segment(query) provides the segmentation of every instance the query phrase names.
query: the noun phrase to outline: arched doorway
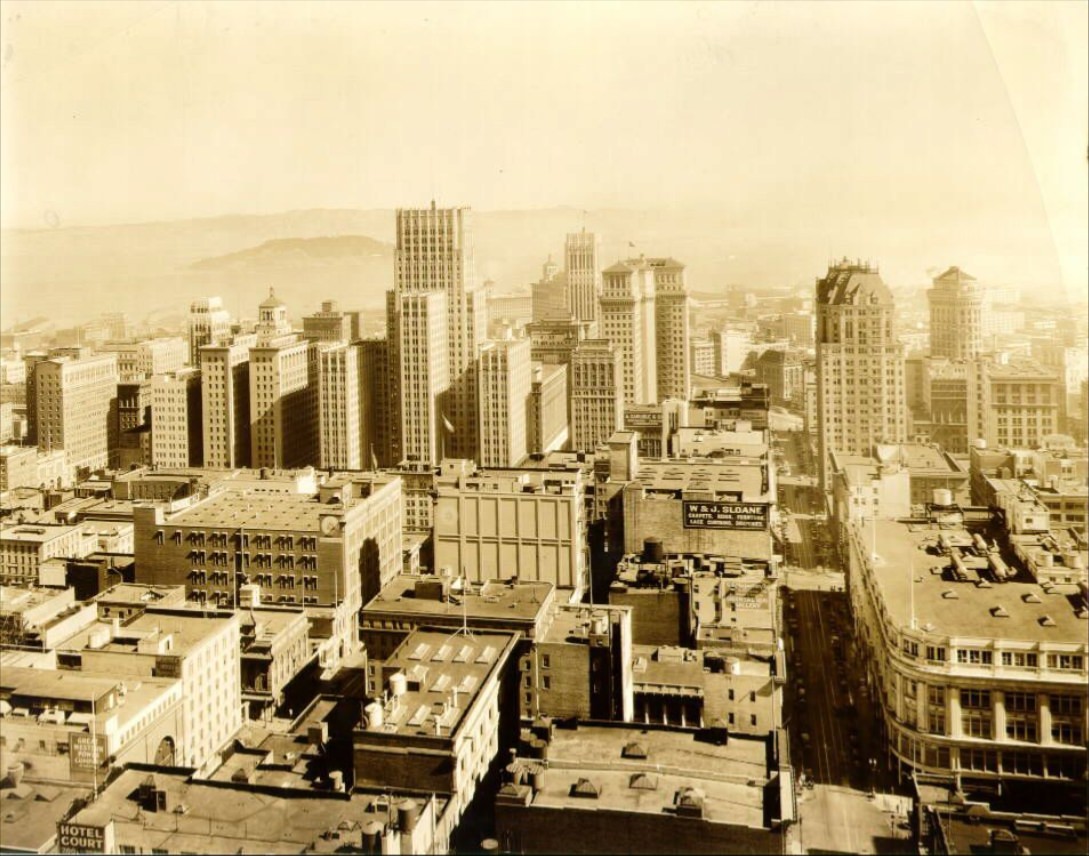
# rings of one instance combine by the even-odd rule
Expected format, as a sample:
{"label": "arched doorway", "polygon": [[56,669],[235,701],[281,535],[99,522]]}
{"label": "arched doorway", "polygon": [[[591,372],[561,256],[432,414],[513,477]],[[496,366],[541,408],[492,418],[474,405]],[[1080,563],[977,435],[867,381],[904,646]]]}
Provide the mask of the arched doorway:
{"label": "arched doorway", "polygon": [[160,766],[175,766],[175,744],[173,738],[169,737],[165,737],[160,742],[155,755],[154,764]]}

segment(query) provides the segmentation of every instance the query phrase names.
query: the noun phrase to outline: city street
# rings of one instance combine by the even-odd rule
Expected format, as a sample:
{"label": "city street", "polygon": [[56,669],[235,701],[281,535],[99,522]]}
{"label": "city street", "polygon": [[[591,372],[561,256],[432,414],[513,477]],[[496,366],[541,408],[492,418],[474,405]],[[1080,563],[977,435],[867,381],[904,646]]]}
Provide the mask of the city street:
{"label": "city street", "polygon": [[911,803],[909,798],[879,793],[873,800],[858,791],[827,785],[819,785],[810,791],[805,791],[799,799],[800,823],[792,830],[790,851],[796,853],[826,853],[889,854],[916,852],[906,825]]}

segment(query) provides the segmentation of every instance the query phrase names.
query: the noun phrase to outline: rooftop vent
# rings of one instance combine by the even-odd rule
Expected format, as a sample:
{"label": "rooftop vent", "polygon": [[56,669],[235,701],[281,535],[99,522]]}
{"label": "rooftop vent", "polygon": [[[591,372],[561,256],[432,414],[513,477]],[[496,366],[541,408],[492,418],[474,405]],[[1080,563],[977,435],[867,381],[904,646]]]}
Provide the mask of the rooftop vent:
{"label": "rooftop vent", "polygon": [[598,786],[586,778],[579,778],[571,787],[569,796],[581,798],[598,799],[600,792]]}
{"label": "rooftop vent", "polygon": [[629,788],[641,790],[657,790],[657,780],[645,773],[637,773],[632,775],[629,781]]}
{"label": "rooftop vent", "polygon": [[942,597],[945,599],[959,599],[959,595],[955,591],[950,589],[942,592]]}
{"label": "rooftop vent", "polygon": [[1003,606],[999,605],[991,609],[991,613],[993,617],[1000,618],[1009,618],[1009,613]]}
{"label": "rooftop vent", "polygon": [[1048,615],[1046,615],[1039,619],[1039,625],[1046,627],[1052,627],[1056,626],[1056,623],[1052,617]]}
{"label": "rooftop vent", "polygon": [[1023,602],[1028,603],[1041,603],[1041,600],[1039,596],[1033,592],[1025,594],[1022,598]]}
{"label": "rooftop vent", "polygon": [[622,758],[647,759],[648,755],[646,747],[638,742],[633,741],[625,745],[622,750]]}

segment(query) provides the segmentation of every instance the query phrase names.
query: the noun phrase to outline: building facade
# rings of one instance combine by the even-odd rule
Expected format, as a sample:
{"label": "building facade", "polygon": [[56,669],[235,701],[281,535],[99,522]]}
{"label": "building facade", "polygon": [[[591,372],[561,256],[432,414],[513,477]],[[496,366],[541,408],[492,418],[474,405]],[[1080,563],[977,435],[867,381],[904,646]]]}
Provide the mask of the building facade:
{"label": "building facade", "polygon": [[117,358],[115,354],[85,355],[74,356],[58,356],[37,362],[32,366],[35,389],[35,416],[37,443],[42,451],[64,450],[68,465],[74,469],[94,469],[107,466],[109,461],[109,432],[108,423],[112,403],[117,396]]}
{"label": "building facade", "polygon": [[658,398],[657,367],[656,301],[654,269],[642,259],[616,263],[603,271],[603,283],[600,303],[602,336],[610,341],[621,355],[622,383],[625,404],[653,404]]}
{"label": "building facade", "polygon": [[226,343],[203,346],[200,351],[204,467],[230,467],[249,466],[251,453],[250,362],[250,347],[257,343],[254,334],[238,335]]}
{"label": "building facade", "polygon": [[896,338],[894,302],[890,291],[874,266],[844,260],[829,267],[827,274],[816,285],[817,321],[817,350],[820,468],[822,488],[830,488],[829,454],[832,450],[865,455],[876,443],[898,443],[906,440],[907,408],[905,390],[903,347]]}
{"label": "building facade", "polygon": [[984,318],[984,291],[975,278],[954,266],[933,279],[933,287],[928,293],[930,313],[930,351],[932,356],[956,360],[977,358],[984,350],[986,324]]}
{"label": "building facade", "polygon": [[150,451],[150,465],[160,467],[180,467],[201,466],[204,462],[203,440],[202,389],[200,368],[183,368],[176,372],[153,375],[148,382],[151,414]]}
{"label": "building facade", "polygon": [[565,264],[567,311],[577,321],[594,321],[598,319],[599,309],[598,302],[602,292],[602,282],[599,258],[600,252],[600,239],[593,233],[587,233],[584,228],[580,233],[568,233],[565,242]]}
{"label": "building facade", "polygon": [[[439,292],[445,296],[444,305],[433,307],[446,313],[445,355],[438,355],[443,338],[434,342],[425,362],[440,361],[446,364],[446,384],[450,390],[446,416],[453,428],[447,439],[447,453],[457,457],[476,458],[476,364],[479,348],[486,334],[486,298],[476,281],[473,246],[471,212],[468,208],[438,209],[433,203],[428,209],[398,209],[396,214],[395,295],[400,300],[407,296]],[[401,408],[413,415],[411,421],[402,415],[402,424],[418,419],[420,407],[403,398]],[[416,354],[401,347],[402,370],[406,362],[411,371],[417,364]],[[431,332],[428,321],[416,336]],[[407,319],[400,325],[404,336],[406,326],[415,326]],[[412,453],[419,453],[420,444],[414,439]],[[402,454],[410,453],[407,439]],[[398,308],[403,312],[409,307],[402,302]],[[403,370],[399,378],[402,383],[407,379]],[[426,459],[437,464],[437,457]]]}
{"label": "building facade", "polygon": [[532,383],[531,348],[529,339],[488,341],[480,351],[478,388],[478,444],[480,451],[478,463],[485,467],[510,467],[518,465],[527,455],[528,423],[528,409]]}
{"label": "building facade", "polygon": [[625,400],[624,389],[623,359],[621,351],[604,338],[581,342],[573,351],[569,368],[570,376],[571,448],[578,450],[591,451],[607,441],[612,434],[622,426]]}
{"label": "building facade", "polygon": [[317,348],[318,367],[319,467],[345,470],[357,470],[370,466],[372,462],[362,442],[372,443],[364,426],[366,419],[361,400],[361,348],[343,341],[324,340]]}

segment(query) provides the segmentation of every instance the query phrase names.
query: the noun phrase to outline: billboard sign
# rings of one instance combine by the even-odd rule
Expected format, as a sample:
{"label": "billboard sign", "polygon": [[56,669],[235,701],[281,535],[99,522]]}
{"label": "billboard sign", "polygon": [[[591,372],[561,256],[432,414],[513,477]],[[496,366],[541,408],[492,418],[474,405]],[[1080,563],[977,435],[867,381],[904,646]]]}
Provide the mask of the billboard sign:
{"label": "billboard sign", "polygon": [[754,531],[763,531],[769,528],[769,505],[765,503],[748,503],[713,501],[687,501],[683,502],[683,524],[685,528]]}

